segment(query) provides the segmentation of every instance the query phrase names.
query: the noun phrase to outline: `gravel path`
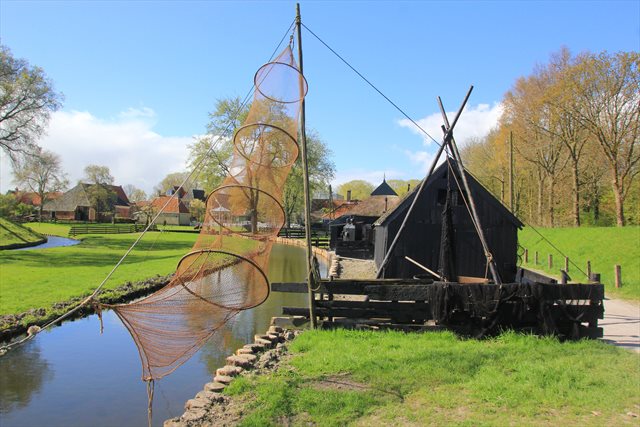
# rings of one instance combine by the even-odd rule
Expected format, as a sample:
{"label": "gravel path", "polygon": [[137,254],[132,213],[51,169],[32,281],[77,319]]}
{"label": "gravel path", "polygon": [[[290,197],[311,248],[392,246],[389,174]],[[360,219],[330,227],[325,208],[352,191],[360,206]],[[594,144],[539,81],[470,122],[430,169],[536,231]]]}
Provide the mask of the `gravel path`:
{"label": "gravel path", "polygon": [[603,340],[611,343],[617,346],[628,349],[635,352],[640,353],[640,306],[634,303],[621,300],[607,299],[604,302],[605,312],[604,319],[599,322],[599,326],[603,327],[604,333]]}

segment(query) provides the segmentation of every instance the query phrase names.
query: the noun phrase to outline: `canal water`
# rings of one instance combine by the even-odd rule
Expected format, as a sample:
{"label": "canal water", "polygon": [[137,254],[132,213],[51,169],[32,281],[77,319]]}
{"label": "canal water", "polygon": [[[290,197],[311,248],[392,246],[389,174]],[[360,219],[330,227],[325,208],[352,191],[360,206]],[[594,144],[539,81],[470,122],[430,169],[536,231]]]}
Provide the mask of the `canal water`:
{"label": "canal water", "polygon": [[73,246],[78,244],[82,241],[73,239],[57,236],[47,236],[47,242],[43,243],[39,245],[21,248],[13,249],[16,250],[28,250],[43,249],[68,246]]}
{"label": "canal water", "polygon": [[[147,426],[147,403],[146,384],[141,379],[141,364],[136,347],[130,335],[112,311],[107,311],[103,313],[104,335],[99,334],[99,321],[96,315],[69,322],[39,334],[36,338],[0,357],[0,423],[1,427],[22,426],[80,427],[91,426]],[[153,412],[153,426],[162,426],[164,420],[182,414],[184,403],[202,389],[205,383],[211,381],[216,369],[225,364],[225,358],[246,343],[253,342],[253,334],[265,332],[268,328],[271,317],[281,315],[281,306],[306,306],[306,295],[300,294],[272,293],[267,301],[259,307],[241,312],[222,329],[216,332],[209,342],[186,363],[170,375],[156,382]],[[273,281],[305,281],[305,253],[303,248],[274,244],[269,267],[269,279]],[[326,276],[327,265],[322,264],[321,269]]]}

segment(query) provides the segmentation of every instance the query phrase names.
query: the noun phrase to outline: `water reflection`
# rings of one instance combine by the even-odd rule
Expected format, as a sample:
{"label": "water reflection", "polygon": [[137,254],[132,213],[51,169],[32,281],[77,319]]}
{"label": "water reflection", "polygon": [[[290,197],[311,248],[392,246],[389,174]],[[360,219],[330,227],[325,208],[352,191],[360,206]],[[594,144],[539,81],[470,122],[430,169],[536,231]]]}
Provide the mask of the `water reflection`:
{"label": "water reflection", "polygon": [[[145,383],[141,381],[141,366],[136,346],[127,331],[112,311],[104,312],[105,333],[100,336],[98,319],[93,316],[77,320],[38,335],[34,340],[0,358],[0,423],[3,427],[18,426],[147,426]],[[217,368],[225,365],[225,358],[237,348],[253,340],[253,335],[266,331],[271,317],[281,315],[282,305],[306,306],[305,295],[272,293],[266,302],[257,308],[240,312],[223,328],[193,357],[171,375],[157,382],[154,405],[154,425],[162,426],[164,420],[182,414],[185,400],[193,397],[211,377]],[[269,269],[269,281],[303,281],[305,276],[304,249],[274,244]]]}
{"label": "water reflection", "polygon": [[0,376],[0,414],[4,414],[26,406],[30,403],[32,394],[39,392],[44,383],[53,379],[54,375],[47,361],[42,359],[39,343],[30,340],[27,344],[16,349],[3,358],[7,359],[2,361],[2,373]]}

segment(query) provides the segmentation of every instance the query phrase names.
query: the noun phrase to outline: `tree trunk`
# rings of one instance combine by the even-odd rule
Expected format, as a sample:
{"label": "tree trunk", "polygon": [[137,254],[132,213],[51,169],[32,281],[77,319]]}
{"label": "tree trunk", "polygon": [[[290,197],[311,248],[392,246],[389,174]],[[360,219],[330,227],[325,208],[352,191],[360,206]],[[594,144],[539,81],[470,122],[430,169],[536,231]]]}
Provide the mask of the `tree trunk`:
{"label": "tree trunk", "polygon": [[543,221],[543,206],[544,184],[544,180],[539,180],[538,183],[537,207],[537,221],[536,221],[538,225],[542,225]]}
{"label": "tree trunk", "polygon": [[615,198],[616,208],[616,212],[617,226],[621,227],[625,226],[624,209],[623,203],[624,205],[623,189],[618,178],[617,174],[613,171],[613,189]]}
{"label": "tree trunk", "polygon": [[572,162],[573,187],[574,195],[573,205],[574,226],[580,227],[581,223],[580,218],[580,187],[578,165],[578,161],[574,158]]}
{"label": "tree trunk", "polygon": [[548,202],[549,226],[553,228],[555,226],[554,209],[554,201],[555,193],[554,189],[555,183],[555,177],[550,175],[549,179]]}

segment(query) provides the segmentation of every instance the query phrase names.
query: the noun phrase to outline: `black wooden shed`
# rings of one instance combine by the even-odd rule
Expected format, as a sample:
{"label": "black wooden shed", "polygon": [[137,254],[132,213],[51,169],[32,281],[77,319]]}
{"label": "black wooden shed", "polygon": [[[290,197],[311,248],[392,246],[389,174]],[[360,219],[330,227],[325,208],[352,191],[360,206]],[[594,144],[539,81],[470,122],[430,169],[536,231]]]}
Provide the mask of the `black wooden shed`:
{"label": "black wooden shed", "polygon": [[[491,277],[487,270],[487,259],[465,203],[456,182],[461,182],[456,163],[452,158],[437,168],[426,183],[401,236],[387,264],[381,277],[388,278],[409,278],[426,272],[405,258],[409,257],[433,271],[442,271],[441,259],[443,226],[443,210],[448,198],[450,211],[449,229],[448,249],[453,258],[447,261],[454,261],[456,276],[483,277]],[[466,174],[470,190],[474,199],[482,228],[489,248],[503,282],[511,282],[515,279],[517,259],[517,232],[523,225],[507,208],[468,173]],[[379,218],[374,225],[374,258],[377,266],[380,266],[418,190],[418,186],[401,200],[397,207]]]}

